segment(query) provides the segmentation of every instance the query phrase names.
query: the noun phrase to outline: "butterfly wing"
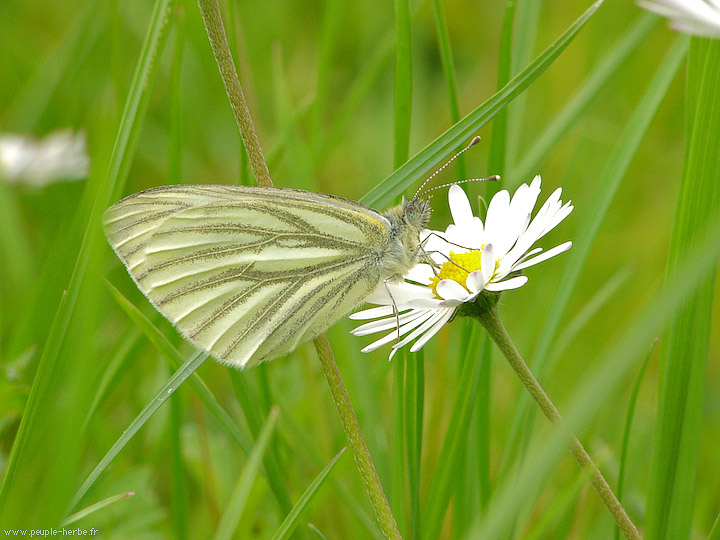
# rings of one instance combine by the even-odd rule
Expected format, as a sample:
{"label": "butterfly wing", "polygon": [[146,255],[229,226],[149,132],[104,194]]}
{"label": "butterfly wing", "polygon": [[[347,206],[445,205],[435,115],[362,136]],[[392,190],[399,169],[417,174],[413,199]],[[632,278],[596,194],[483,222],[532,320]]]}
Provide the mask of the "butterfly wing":
{"label": "butterfly wing", "polygon": [[298,190],[233,186],[187,186],[153,188],[129,197],[113,205],[105,214],[105,230],[110,243],[143,293],[189,340],[224,362],[242,367],[268,360],[293,350],[301,343],[316,336],[357,305],[376,288],[382,278],[381,254],[390,241],[388,220],[377,212],[354,202],[326,195]]}

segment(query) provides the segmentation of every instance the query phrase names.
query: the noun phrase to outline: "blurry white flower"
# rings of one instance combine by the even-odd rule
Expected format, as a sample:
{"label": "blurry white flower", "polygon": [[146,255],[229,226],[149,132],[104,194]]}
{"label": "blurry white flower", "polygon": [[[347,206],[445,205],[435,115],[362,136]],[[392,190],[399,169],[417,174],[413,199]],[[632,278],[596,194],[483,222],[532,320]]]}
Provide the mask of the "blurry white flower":
{"label": "blurry white flower", "polygon": [[720,37],[720,0],[641,0],[637,3],[642,7],[670,19],[672,27],[680,32],[707,37]]}
{"label": "blurry white flower", "polygon": [[[416,352],[452,318],[459,306],[474,301],[484,290],[496,292],[520,287],[527,282],[527,277],[520,275],[520,271],[570,249],[572,242],[566,242],[540,255],[541,248],[530,249],[534,243],[561,222],[573,209],[569,202],[562,204],[560,187],[548,199],[532,221],[531,214],[540,193],[541,178],[537,175],[530,186],[522,184],[511,199],[507,190],[500,191],[492,199],[488,208],[485,224],[473,215],[470,203],[462,188],[456,185],[451,187],[448,195],[450,209],[454,222],[443,232],[425,230],[421,236],[422,246],[434,264],[421,263],[415,266],[401,283],[382,283],[367,301],[382,306],[360,311],[349,317],[356,320],[377,319],[352,330],[353,335],[364,335],[388,331],[387,335],[364,348],[361,352],[369,352],[395,340],[390,357],[401,347],[417,339],[410,350]],[[398,317],[394,316],[393,305],[397,307]],[[398,342],[398,323],[400,337],[406,336]]]}
{"label": "blurry white flower", "polygon": [[71,130],[55,131],[42,139],[37,139],[30,136],[13,134],[0,134],[0,177],[11,182],[40,186],[64,180],[75,180],[87,177],[89,165],[84,132],[75,132]]}

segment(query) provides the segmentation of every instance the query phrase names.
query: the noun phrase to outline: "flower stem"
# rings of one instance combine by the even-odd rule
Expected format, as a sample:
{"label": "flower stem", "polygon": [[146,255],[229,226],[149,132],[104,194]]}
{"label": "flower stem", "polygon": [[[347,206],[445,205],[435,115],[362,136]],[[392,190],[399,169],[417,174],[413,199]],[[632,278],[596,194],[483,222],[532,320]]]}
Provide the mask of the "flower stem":
{"label": "flower stem", "polygon": [[324,334],[313,340],[316,348],[345,432],[354,456],[355,461],[364,483],[384,536],[389,540],[402,540],[390,507],[362,434],[353,409],[326,336]]}
{"label": "flower stem", "polygon": [[[384,535],[389,540],[402,540],[360,428],[326,336],[322,333],[314,342],[327,380],[358,468],[364,482]],[[266,164],[230,51],[217,0],[197,0],[213,52],[244,144],[250,159],[250,163],[259,186],[272,187],[273,183]]]}
{"label": "flower stem", "polygon": [[[562,424],[563,420],[557,409],[534,376],[514,345],[499,317],[496,305],[478,313],[477,317],[508,361],[548,419],[555,424]],[[640,540],[641,536],[620,502],[615,495],[597,466],[577,438],[573,436],[570,443],[571,452],[582,469],[590,473],[590,481],[627,539],[632,540]]]}
{"label": "flower stem", "polygon": [[272,187],[273,183],[267,167],[247,104],[231,54],[219,7],[217,0],[198,0],[198,3],[216,62],[218,66],[244,145],[250,158],[250,163],[259,186]]}

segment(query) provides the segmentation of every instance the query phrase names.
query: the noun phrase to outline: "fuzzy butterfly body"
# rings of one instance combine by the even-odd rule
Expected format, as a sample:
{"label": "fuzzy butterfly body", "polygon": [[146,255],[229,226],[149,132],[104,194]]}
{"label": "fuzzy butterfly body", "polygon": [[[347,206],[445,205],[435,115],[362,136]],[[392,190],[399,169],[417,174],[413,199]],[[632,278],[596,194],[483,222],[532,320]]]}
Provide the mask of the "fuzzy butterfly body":
{"label": "fuzzy butterfly body", "polygon": [[136,283],[154,306],[192,342],[221,361],[239,367],[250,366],[288,353],[305,341],[314,338],[363,301],[388,279],[399,279],[420,260],[419,237],[431,216],[428,201],[417,197],[385,212],[378,212],[361,204],[329,195],[293,189],[208,185],[180,185],[154,188],[130,196],[113,205],[105,213],[104,228],[110,243]]}

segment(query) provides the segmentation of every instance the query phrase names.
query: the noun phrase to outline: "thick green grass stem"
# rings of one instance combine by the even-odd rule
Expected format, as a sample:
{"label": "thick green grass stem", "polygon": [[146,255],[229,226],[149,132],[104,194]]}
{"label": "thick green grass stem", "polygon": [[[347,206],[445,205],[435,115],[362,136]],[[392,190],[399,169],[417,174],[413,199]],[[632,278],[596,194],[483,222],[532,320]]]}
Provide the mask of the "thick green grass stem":
{"label": "thick green grass stem", "polygon": [[368,449],[363,437],[352,406],[325,334],[313,340],[339,414],[358,469],[364,483],[383,533],[388,540],[401,540],[401,536]]}
{"label": "thick green grass stem", "polygon": [[[497,308],[494,306],[478,313],[477,317],[492,339],[509,362],[511,366],[545,415],[554,424],[562,424],[563,420],[559,412],[530,370],[512,341],[500,319]],[[572,436],[570,444],[571,452],[582,469],[590,473],[590,481],[627,539],[632,540],[639,540],[641,537],[636,527],[615,495],[597,466],[577,438]]]}
{"label": "thick green grass stem", "polygon": [[197,0],[215,59],[217,64],[245,147],[249,156],[251,165],[258,184],[265,187],[272,187],[273,185],[267,165],[265,161],[249,110],[230,51],[228,41],[217,0]]}

